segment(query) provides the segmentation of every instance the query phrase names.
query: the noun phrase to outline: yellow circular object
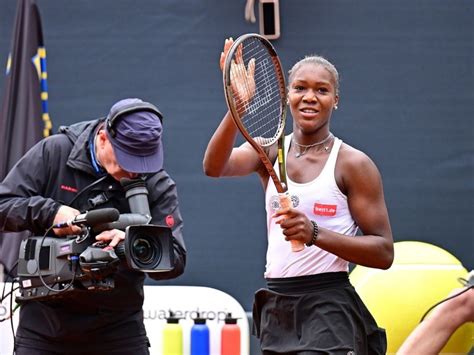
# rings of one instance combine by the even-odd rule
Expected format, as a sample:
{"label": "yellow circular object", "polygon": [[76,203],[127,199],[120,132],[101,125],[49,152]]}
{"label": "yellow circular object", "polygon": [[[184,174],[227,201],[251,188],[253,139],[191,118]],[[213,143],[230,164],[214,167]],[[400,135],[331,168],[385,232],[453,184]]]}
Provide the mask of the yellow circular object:
{"label": "yellow circular object", "polygon": [[[443,249],[427,243],[412,241],[403,241],[394,244],[395,256],[394,262],[390,269],[384,270],[369,268],[357,265],[350,274],[350,279],[362,299],[376,320],[379,326],[386,329],[387,336],[387,354],[394,354],[406,338],[419,323],[422,317],[429,308],[438,302],[446,298],[453,289],[463,287],[458,278],[467,278],[468,271],[464,268],[458,259]],[[468,353],[474,345],[474,323],[467,323],[460,327],[452,336],[441,353]]]}

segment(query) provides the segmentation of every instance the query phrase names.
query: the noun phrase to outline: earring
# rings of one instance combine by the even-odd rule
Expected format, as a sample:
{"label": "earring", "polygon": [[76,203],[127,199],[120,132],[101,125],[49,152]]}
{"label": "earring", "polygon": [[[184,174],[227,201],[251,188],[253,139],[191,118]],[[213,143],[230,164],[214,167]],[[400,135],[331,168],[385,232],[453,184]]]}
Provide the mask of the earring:
{"label": "earring", "polygon": [[334,107],[334,110],[337,110],[338,108],[338,106],[336,104]]}

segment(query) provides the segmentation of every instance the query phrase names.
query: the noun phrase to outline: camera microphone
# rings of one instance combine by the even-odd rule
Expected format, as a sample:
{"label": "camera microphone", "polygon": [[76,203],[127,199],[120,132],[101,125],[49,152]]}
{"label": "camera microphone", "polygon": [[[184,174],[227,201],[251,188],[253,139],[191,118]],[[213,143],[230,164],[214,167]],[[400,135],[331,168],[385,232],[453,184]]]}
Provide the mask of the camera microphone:
{"label": "camera microphone", "polygon": [[73,225],[83,225],[92,226],[106,223],[113,222],[119,219],[120,214],[118,210],[114,208],[105,208],[103,209],[95,210],[83,213],[76,216],[72,219],[68,221],[56,224],[53,228],[62,228],[69,227]]}

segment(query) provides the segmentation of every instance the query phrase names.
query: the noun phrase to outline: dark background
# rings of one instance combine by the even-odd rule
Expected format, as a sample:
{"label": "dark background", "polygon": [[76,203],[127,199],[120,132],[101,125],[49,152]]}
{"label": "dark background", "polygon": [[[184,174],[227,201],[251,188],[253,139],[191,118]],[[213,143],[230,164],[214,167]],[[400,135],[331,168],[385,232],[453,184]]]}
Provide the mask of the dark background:
{"label": "dark background", "polygon": [[[55,132],[59,126],[105,115],[112,104],[121,98],[138,97],[156,104],[165,115],[165,166],[178,184],[188,252],[188,263],[185,275],[167,284],[210,286],[224,291],[235,297],[249,312],[254,291],[263,285],[266,239],[263,193],[258,177],[212,179],[202,173],[202,158],[208,141],[226,110],[218,61],[225,37],[258,31],[258,22],[253,24],[244,20],[245,1],[107,0],[58,1],[38,0],[42,20],[48,63],[49,109]],[[368,153],[377,164],[382,174],[395,241],[414,240],[429,242],[445,249],[457,257],[468,270],[474,269],[473,246],[474,149],[473,10],[471,1],[426,0],[422,1],[402,0],[396,1],[280,0],[282,37],[272,42],[280,55],[285,71],[306,54],[323,54],[337,66],[341,76],[340,108],[332,117],[332,131],[348,143]],[[16,1],[0,0],[0,66],[4,68],[10,46]],[[0,87],[3,91],[4,76],[0,75]]]}

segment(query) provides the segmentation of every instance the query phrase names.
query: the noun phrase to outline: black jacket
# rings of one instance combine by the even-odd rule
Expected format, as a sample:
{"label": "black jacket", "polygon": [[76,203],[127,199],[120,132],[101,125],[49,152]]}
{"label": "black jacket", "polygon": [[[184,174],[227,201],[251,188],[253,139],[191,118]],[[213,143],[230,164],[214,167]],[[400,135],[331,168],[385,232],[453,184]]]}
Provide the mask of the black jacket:
{"label": "black jacket", "polygon": [[[51,225],[60,206],[69,205],[81,211],[107,207],[117,208],[122,214],[130,211],[122,186],[109,175],[101,175],[94,170],[89,151],[89,139],[102,120],[93,120],[66,127],[61,127],[58,134],[44,139],[34,146],[15,166],[0,185],[0,231],[17,231],[28,230],[41,237]],[[123,261],[114,275],[115,289],[105,292],[78,291],[63,299],[43,302],[35,301],[22,304],[16,340],[18,344],[51,351],[109,351],[114,348],[123,350],[125,345],[132,346],[147,343],[142,312],[144,274],[130,269]],[[153,279],[168,279],[177,277],[184,272],[186,253],[182,233],[183,224],[178,202],[176,185],[165,170],[149,175],[146,179],[152,224],[166,226],[172,224],[175,267],[171,272],[149,273]]]}

